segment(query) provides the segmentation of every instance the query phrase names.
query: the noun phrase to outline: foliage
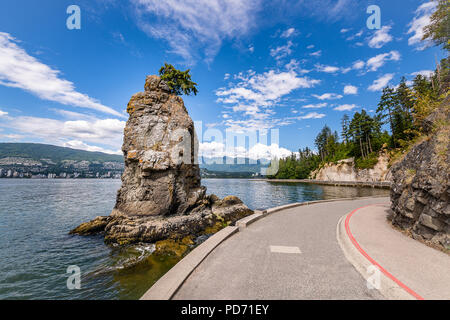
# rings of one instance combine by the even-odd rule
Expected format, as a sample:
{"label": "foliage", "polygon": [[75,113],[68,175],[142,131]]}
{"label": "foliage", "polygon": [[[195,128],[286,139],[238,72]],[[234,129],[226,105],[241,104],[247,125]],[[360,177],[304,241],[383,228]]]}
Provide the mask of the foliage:
{"label": "foliage", "polygon": [[289,157],[279,160],[279,168],[278,173],[274,176],[269,178],[286,179],[307,179],[312,171],[317,168],[321,161],[319,156],[313,152],[310,148],[306,148],[299,151],[299,156],[292,155]]}
{"label": "foliage", "polygon": [[159,71],[161,79],[165,81],[173,93],[180,95],[184,94],[189,96],[192,92],[196,96],[198,92],[197,83],[191,81],[190,69],[183,71],[177,70],[173,65],[165,63],[165,64]]}
{"label": "foliage", "polygon": [[356,158],[355,161],[355,167],[359,169],[369,169],[374,167],[378,162],[378,153],[372,152],[365,158]]}
{"label": "foliage", "polygon": [[424,28],[423,40],[430,39],[437,45],[442,45],[445,49],[450,51],[450,41],[449,37],[450,31],[450,0],[438,0],[437,8],[431,17],[431,21],[429,25]]}

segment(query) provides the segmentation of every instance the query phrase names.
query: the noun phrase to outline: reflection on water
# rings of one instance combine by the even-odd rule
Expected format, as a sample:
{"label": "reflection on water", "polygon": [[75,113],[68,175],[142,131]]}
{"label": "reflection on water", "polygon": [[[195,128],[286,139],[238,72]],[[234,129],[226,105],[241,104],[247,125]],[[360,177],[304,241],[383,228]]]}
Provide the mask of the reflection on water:
{"label": "reflection on water", "polygon": [[[50,180],[0,179],[0,299],[137,299],[160,277],[178,261],[177,257],[153,256],[153,245],[144,244],[122,248],[105,246],[102,236],[83,237],[68,235],[68,231],[79,224],[101,215],[108,215],[114,205],[116,193],[120,186],[121,180]],[[233,194],[239,197],[252,209],[273,207],[289,203],[325,199],[379,195],[387,195],[388,191],[379,189],[324,186],[295,183],[276,183],[260,181],[217,179],[204,179],[203,184],[208,187],[208,192],[223,197]],[[78,265],[82,271],[81,290],[68,290],[66,284],[68,275],[66,271],[69,265]]]}

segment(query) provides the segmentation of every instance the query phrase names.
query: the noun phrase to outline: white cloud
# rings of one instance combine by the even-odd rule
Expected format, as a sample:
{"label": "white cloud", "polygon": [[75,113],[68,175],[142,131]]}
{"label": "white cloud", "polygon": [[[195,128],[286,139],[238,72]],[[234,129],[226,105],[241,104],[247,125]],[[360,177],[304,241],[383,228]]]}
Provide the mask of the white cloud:
{"label": "white cloud", "polygon": [[0,137],[13,140],[20,140],[24,138],[24,136],[23,135],[13,134],[3,134],[1,135],[0,136]]}
{"label": "white cloud", "polygon": [[310,104],[303,106],[302,107],[302,108],[309,109],[317,109],[326,107],[329,104],[325,103],[322,103],[318,104]]}
{"label": "white cloud", "polygon": [[430,24],[430,18],[432,14],[435,10],[437,2],[432,1],[421,4],[415,12],[415,16],[413,20],[408,24],[409,28],[407,34],[413,34],[408,40],[408,44],[412,46],[418,44],[417,50],[422,50],[426,48],[428,44],[421,41],[423,37],[425,27]]}
{"label": "white cloud", "polygon": [[122,151],[120,150],[113,151],[96,146],[89,145],[79,140],[72,140],[63,143],[63,146],[69,148],[82,150],[94,152],[101,152],[109,154],[113,154],[122,155]]}
{"label": "white cloud", "polygon": [[293,71],[285,72],[278,72],[271,70],[262,74],[251,74],[249,78],[228,89],[220,89],[215,93],[220,97],[217,102],[232,103],[236,103],[240,101],[250,101],[255,102],[259,105],[264,106],[270,105],[274,101],[296,89],[301,88],[310,88],[320,83],[320,80],[311,79],[304,77],[298,77],[297,73]]}
{"label": "white cloud", "polygon": [[357,33],[351,36],[346,39],[347,41],[351,41],[362,36],[364,32],[362,29],[361,31],[360,31]]}
{"label": "white cloud", "polygon": [[73,83],[59,77],[60,71],[53,69],[42,63],[32,56],[28,55],[26,51],[17,45],[17,40],[7,33],[0,32],[0,85],[22,89],[31,93],[42,99],[57,102],[66,105],[87,108],[116,116],[123,117],[122,114],[109,107],[103,105],[96,100],[85,94],[80,93],[76,91]]}
{"label": "white cloud", "polygon": [[309,45],[308,44],[307,49],[312,49],[316,46],[312,45]]}
{"label": "white cloud", "polygon": [[291,37],[291,36],[296,34],[297,32],[295,28],[290,28],[286,30],[281,34],[281,38],[287,38]]}
{"label": "white cloud", "polygon": [[293,45],[292,41],[288,41],[288,42],[286,45],[275,48],[270,50],[270,55],[276,59],[277,60],[279,60],[291,54],[292,53],[292,49],[291,48]]}
{"label": "white cloud", "polygon": [[67,121],[44,118],[24,116],[8,119],[8,121],[0,124],[2,126],[27,135],[44,139],[49,142],[58,144],[62,141],[78,140],[110,146],[115,149],[119,149],[122,143],[123,137],[123,132],[125,125],[125,121],[121,121],[116,119],[101,119]]}
{"label": "white cloud", "polygon": [[356,108],[358,108],[358,106],[354,104],[343,104],[345,105],[340,105],[334,108],[334,110],[339,111],[350,111]]}
{"label": "white cloud", "polygon": [[352,29],[348,29],[344,28],[339,31],[342,33],[346,33]]}
{"label": "white cloud", "polygon": [[390,26],[383,26],[381,29],[377,30],[374,34],[370,39],[368,45],[372,48],[380,48],[382,47],[393,40],[393,38],[389,33],[392,27]]}
{"label": "white cloud", "polygon": [[370,58],[366,63],[367,67],[369,71],[376,71],[381,67],[388,61],[399,61],[401,56],[399,52],[397,51],[390,51],[392,52],[377,55],[377,56]]}
{"label": "white cloud", "polygon": [[292,70],[285,72],[271,70],[262,74],[258,74],[251,70],[246,73],[241,73],[234,77],[240,81],[234,84],[230,84],[228,88],[220,88],[215,92],[218,97],[217,102],[232,106],[224,107],[230,109],[235,113],[238,113],[239,119],[228,118],[224,121],[224,125],[233,131],[238,132],[253,130],[267,129],[276,126],[284,126],[292,123],[293,119],[277,119],[272,116],[276,113],[273,109],[280,101],[284,96],[288,95],[293,91],[300,88],[310,88],[320,83],[320,80],[312,79],[305,77],[300,77],[296,71]]}
{"label": "white cloud", "polygon": [[333,100],[340,99],[344,96],[338,94],[332,93],[324,93],[326,94],[319,95],[313,94],[314,97],[320,100]]}
{"label": "white cloud", "polygon": [[356,70],[360,70],[360,69],[364,68],[365,64],[365,62],[360,60],[356,61],[355,61],[352,66],[352,68]]}
{"label": "white cloud", "polygon": [[344,88],[344,94],[350,95],[357,94],[358,92],[358,88],[355,86],[350,85],[346,85]]}
{"label": "white cloud", "polygon": [[3,116],[9,115],[8,114],[8,112],[7,112],[0,110],[0,117]]}
{"label": "white cloud", "polygon": [[335,73],[339,71],[340,69],[339,67],[324,65],[316,64],[318,65],[315,65],[317,71],[320,72],[331,73]]}
{"label": "white cloud", "polygon": [[420,70],[422,71],[415,72],[410,75],[414,75],[413,76],[421,75],[425,77],[429,77],[433,75],[434,73],[434,71],[432,70]]}
{"label": "white cloud", "polygon": [[248,158],[254,160],[264,159],[283,158],[291,155],[293,153],[289,150],[281,147],[277,144],[266,145],[264,144],[258,143],[254,145],[249,149],[248,149],[243,146],[236,146],[233,148],[226,148],[225,144],[218,142],[215,141],[211,142],[206,142],[200,143],[199,148],[199,155],[208,158],[221,158],[225,156],[233,158]]}
{"label": "white cloud", "polygon": [[197,54],[200,50],[207,62],[211,62],[219,50],[224,40],[238,38],[248,33],[256,21],[255,16],[260,6],[261,0],[205,0],[185,1],[163,0],[132,0],[135,5],[138,18],[138,24],[141,29],[152,37],[167,41],[171,49],[170,53],[175,53],[185,59],[186,63],[193,64],[197,58]]}
{"label": "white cloud", "polygon": [[380,91],[389,84],[389,82],[393,79],[394,75],[395,74],[386,74],[381,77],[373,82],[368,88],[369,91]]}
{"label": "white cloud", "polygon": [[322,50],[318,50],[318,51],[311,53],[310,52],[310,56],[319,57],[322,55]]}
{"label": "white cloud", "polygon": [[285,68],[289,71],[295,71],[301,74],[305,74],[310,72],[310,70],[302,69],[300,67],[300,62],[294,59],[290,59],[292,60],[287,64],[286,63]]}
{"label": "white cloud", "polygon": [[305,115],[298,117],[300,119],[320,119],[326,116],[325,114],[321,114],[316,112],[313,112],[309,113]]}

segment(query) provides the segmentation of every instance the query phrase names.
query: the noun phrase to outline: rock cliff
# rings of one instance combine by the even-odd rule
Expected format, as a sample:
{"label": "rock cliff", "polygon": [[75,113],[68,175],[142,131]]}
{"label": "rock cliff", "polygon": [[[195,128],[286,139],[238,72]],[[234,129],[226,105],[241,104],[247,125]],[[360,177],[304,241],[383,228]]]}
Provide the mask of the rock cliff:
{"label": "rock cliff", "polygon": [[449,182],[450,170],[450,153],[449,149],[450,139],[450,99],[447,99],[436,112],[431,115],[427,120],[429,130],[428,135],[424,140],[417,144],[397,163],[392,168],[393,180],[391,194],[392,208],[393,212],[390,218],[393,224],[407,231],[416,239],[425,241],[450,251],[450,206],[449,202],[450,196]]}
{"label": "rock cliff", "polygon": [[372,169],[356,169],[352,158],[338,161],[338,164],[329,163],[322,167],[314,171],[310,175],[312,179],[323,181],[368,182],[379,182],[390,181],[391,177],[390,171],[388,167],[389,161],[389,156],[385,153],[381,153],[379,157],[378,162]]}
{"label": "rock cliff", "polygon": [[122,177],[122,185],[117,195],[116,205],[110,216],[97,218],[74,229],[70,233],[83,235],[104,232],[106,242],[123,244],[138,242],[152,242],[169,238],[180,238],[190,235],[199,235],[207,230],[216,229],[234,222],[243,217],[252,213],[237,197],[230,196],[221,200],[215,195],[206,196],[206,188],[201,185],[200,172],[197,160],[198,141],[195,134],[194,125],[180,97],[170,92],[170,88],[157,76],[150,76],[146,78],[145,91],[133,95],[127,107],[129,117],[124,132],[123,150],[125,161],[125,170]]}

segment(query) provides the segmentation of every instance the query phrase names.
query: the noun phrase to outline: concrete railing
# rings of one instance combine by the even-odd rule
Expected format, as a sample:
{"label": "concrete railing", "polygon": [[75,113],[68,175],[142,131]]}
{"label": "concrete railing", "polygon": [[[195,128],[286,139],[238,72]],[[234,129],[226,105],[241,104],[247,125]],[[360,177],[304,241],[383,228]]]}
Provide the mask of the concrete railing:
{"label": "concrete railing", "polygon": [[250,179],[256,181],[278,182],[289,183],[304,183],[324,185],[338,186],[357,187],[365,187],[378,188],[391,189],[391,181],[368,182],[364,182],[358,181],[359,182],[347,181],[328,181],[308,179]]}

